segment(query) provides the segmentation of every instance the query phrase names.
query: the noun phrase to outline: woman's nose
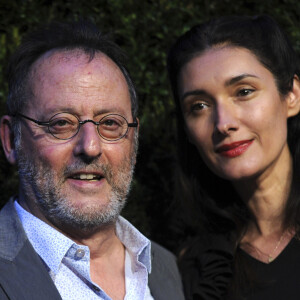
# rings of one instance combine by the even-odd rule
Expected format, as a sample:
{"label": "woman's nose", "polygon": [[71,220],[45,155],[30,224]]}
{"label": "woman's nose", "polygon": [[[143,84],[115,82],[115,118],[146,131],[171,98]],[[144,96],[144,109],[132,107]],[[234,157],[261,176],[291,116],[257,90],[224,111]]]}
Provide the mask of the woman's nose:
{"label": "woman's nose", "polygon": [[215,121],[215,130],[223,135],[228,135],[232,132],[236,131],[239,127],[239,123],[238,121],[236,108],[234,107],[234,103],[221,103],[223,104],[219,104],[216,106]]}

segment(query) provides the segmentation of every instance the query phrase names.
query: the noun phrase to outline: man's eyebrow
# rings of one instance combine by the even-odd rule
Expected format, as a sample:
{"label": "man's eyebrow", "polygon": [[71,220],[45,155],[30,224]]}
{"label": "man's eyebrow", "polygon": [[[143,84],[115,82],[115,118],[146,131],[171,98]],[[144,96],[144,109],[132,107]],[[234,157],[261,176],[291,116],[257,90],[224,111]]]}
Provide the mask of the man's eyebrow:
{"label": "man's eyebrow", "polygon": [[183,94],[180,98],[180,102],[183,102],[185,98],[187,98],[189,96],[195,96],[193,95],[197,96],[201,95],[206,96],[208,95],[206,91],[202,89],[197,89],[195,90],[189,91]]}
{"label": "man's eyebrow", "polygon": [[[56,114],[59,113],[64,112],[76,115],[80,115],[80,111],[78,111],[71,107],[67,107],[64,106],[56,108],[58,107],[53,108],[46,113],[51,117]],[[108,114],[113,113],[121,113],[120,109],[117,108],[119,107],[110,107],[108,108],[101,108],[95,111],[94,114],[96,116]]]}
{"label": "man's eyebrow", "polygon": [[239,81],[243,80],[245,78],[249,77],[258,78],[257,76],[252,74],[245,73],[243,74],[242,74],[238,76],[233,77],[229,79],[225,82],[225,86],[229,86],[234,84],[238,82]]}

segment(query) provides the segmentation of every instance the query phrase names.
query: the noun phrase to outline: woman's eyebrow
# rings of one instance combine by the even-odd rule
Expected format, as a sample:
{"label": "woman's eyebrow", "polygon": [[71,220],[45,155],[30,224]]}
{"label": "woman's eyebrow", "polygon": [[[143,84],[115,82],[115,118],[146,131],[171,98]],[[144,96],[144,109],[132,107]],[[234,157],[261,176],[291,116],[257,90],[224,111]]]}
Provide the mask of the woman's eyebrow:
{"label": "woman's eyebrow", "polygon": [[225,86],[229,86],[232,85],[241,80],[248,77],[258,78],[258,76],[251,74],[246,73],[239,75],[231,78],[225,82]]}
{"label": "woman's eyebrow", "polygon": [[[231,78],[225,81],[225,86],[229,86],[234,84],[244,79],[245,78],[251,77],[252,78],[259,78],[258,76],[251,74],[245,73]],[[197,89],[184,93],[180,98],[181,103],[186,98],[189,96],[198,95],[208,96],[208,94],[205,90],[201,89]]]}
{"label": "woman's eyebrow", "polygon": [[200,95],[207,96],[208,94],[205,90],[201,89],[197,89],[195,90],[189,91],[185,93],[180,97],[180,101],[185,101],[183,100],[189,96],[198,95]]}

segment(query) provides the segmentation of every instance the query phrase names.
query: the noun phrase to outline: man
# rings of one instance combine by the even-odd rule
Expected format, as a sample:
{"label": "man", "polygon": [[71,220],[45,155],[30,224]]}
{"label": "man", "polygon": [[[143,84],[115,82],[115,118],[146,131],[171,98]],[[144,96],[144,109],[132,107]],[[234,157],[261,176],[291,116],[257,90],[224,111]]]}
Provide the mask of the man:
{"label": "man", "polygon": [[16,52],[10,64],[8,76],[9,80],[8,114],[1,118],[1,140],[7,160],[18,167],[20,183],[18,196],[10,200],[0,213],[0,299],[173,299],[183,299],[180,279],[174,258],[169,252],[148,240],[127,221],[119,216],[129,190],[136,158],[138,129],[136,94],[131,80],[123,64],[119,48],[88,23],[52,24],[28,36]]}

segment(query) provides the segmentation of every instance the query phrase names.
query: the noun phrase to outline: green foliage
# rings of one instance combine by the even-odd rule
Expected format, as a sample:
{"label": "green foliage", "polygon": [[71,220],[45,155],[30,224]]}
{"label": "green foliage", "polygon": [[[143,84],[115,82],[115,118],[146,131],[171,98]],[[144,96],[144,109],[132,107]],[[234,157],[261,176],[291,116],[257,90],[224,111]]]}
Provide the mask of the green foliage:
{"label": "green foliage", "polygon": [[[112,33],[116,41],[128,53],[128,67],[137,86],[140,102],[140,148],[134,183],[128,204],[124,214],[146,234],[168,247],[173,246],[169,237],[169,213],[172,207],[172,177],[174,170],[176,148],[175,141],[175,124],[174,105],[169,90],[166,72],[166,57],[168,49],[177,37],[194,25],[216,16],[237,14],[244,15],[269,14],[285,27],[292,38],[297,50],[300,50],[300,2],[296,0],[200,0],[196,1],[164,0],[141,0],[137,1],[129,0],[96,0],[82,1],[60,0],[53,1],[47,0],[0,0],[0,114],[5,113],[5,98],[7,94],[7,88],[4,71],[9,57],[20,42],[22,36],[27,32],[35,28],[40,24],[54,20],[63,21],[85,18],[95,22],[102,31]],[[17,191],[17,171],[7,164],[2,152],[0,158],[1,171],[0,176],[1,204],[5,203],[9,197]]]}

